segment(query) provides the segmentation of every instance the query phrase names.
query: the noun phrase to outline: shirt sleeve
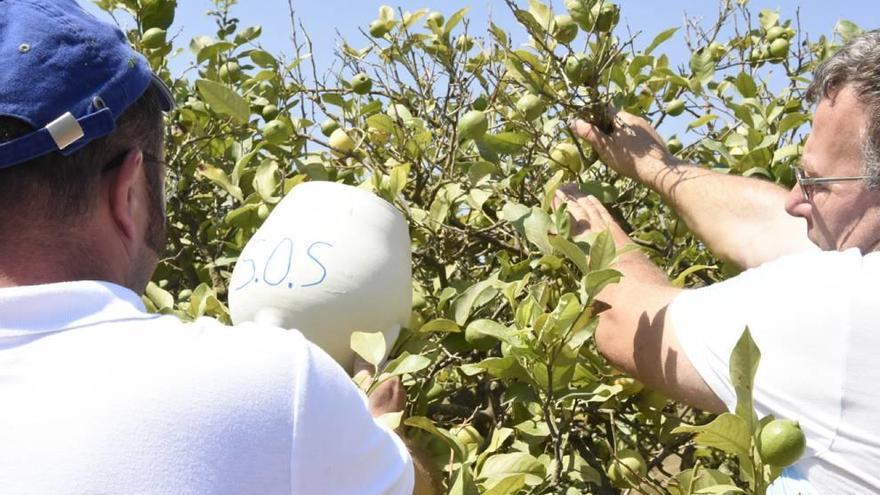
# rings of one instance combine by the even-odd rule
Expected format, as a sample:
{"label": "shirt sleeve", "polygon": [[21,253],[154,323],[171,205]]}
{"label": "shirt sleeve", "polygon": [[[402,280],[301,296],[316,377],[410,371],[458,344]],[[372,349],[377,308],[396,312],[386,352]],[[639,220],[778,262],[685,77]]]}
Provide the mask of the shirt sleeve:
{"label": "shirt sleeve", "polygon": [[366,495],[412,495],[414,487],[414,467],[408,449],[399,436],[373,419],[369,411],[367,396],[356,387],[342,368],[317,346],[309,343],[308,366],[296,385],[293,408],[294,422],[291,458],[291,479],[292,495],[324,494],[329,495],[346,495],[354,493]]}
{"label": "shirt sleeve", "polygon": [[754,401],[759,417],[769,414],[799,421],[808,439],[808,455],[819,453],[831,444],[840,419],[845,372],[845,346],[850,327],[850,293],[861,263],[861,255],[856,249],[844,252],[807,252],[780,258],[715,285],[682,293],[670,305],[670,322],[684,353],[707,384],[731,411],[735,408],[736,398],[729,371],[730,354],[747,325],[762,354],[755,380]]}

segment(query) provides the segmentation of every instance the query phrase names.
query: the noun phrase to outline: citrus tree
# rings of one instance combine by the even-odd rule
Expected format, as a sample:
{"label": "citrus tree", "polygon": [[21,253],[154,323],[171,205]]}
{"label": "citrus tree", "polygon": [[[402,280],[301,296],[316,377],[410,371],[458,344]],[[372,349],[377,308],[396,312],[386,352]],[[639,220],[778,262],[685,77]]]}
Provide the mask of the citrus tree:
{"label": "citrus tree", "polygon": [[[567,213],[553,208],[550,200],[561,183],[572,182],[601,199],[638,243],[679,286],[697,286],[725,279],[738,269],[712,257],[656,195],[608,169],[566,126],[574,116],[610,127],[609,105],[646,117],[662,129],[676,129],[667,144],[679,157],[723,171],[791,185],[790,163],[798,159],[811,114],[802,97],[810,69],[859,28],[847,21],[837,24],[834,37],[809,38],[785,12],[751,11],[745,1],[721,3],[717,18],[648,36],[620,23],[620,7],[604,0],[565,0],[565,9],[556,12],[539,0],[505,2],[518,22],[511,32],[491,23],[487,33],[469,30],[468,13],[381,8],[376,19],[364,19],[361,37],[342,41],[332,73],[319,73],[306,27],[294,32],[292,59],[263,49],[260,26],[239,26],[234,0],[215,0],[216,32],[186,40],[174,33],[175,0],[101,0],[95,3],[110,12],[131,17],[129,38],[171,86],[180,106],[167,118],[169,248],[144,296],[149,308],[190,318],[206,315],[229,321],[225,300],[232,268],[244,245],[287,191],[306,181],[334,181],[369,189],[396,206],[409,222],[412,241],[414,302],[410,324],[395,344],[385,375],[402,375],[408,391],[407,434],[433,457],[450,493],[689,493],[762,492],[778,470],[760,459],[762,424],[751,418],[750,400],[740,416],[742,442],[732,446],[712,441],[712,433],[731,426],[727,417],[714,418],[671,401],[612,368],[598,353],[591,336],[601,316],[595,302],[604,287],[619,280],[614,244],[606,233],[573,239]],[[677,33],[693,55],[687,63],[676,67],[662,50]],[[193,55],[192,68],[183,74],[170,73],[168,59],[186,49]],[[788,461],[793,448],[783,441],[768,441],[768,459]]]}

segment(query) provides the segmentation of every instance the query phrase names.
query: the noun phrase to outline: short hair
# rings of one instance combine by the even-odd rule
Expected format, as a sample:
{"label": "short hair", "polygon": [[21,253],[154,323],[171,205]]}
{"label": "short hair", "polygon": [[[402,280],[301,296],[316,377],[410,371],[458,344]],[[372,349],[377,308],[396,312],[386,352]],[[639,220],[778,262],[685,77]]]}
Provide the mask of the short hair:
{"label": "short hair", "polygon": [[[160,95],[151,85],[141,97],[121,114],[112,133],[91,142],[70,156],[55,152],[0,170],[0,232],[26,214],[29,221],[36,218],[51,225],[76,221],[89,213],[96,199],[103,167],[136,145],[147,152],[160,156],[164,143],[163,113]],[[33,127],[18,119],[0,116],[0,142],[9,141],[34,131]],[[164,172],[162,165],[145,160],[145,174],[150,188],[161,187],[161,176]]]}
{"label": "short hair", "polygon": [[845,86],[850,86],[856,91],[859,101],[865,105],[869,123],[869,128],[861,149],[865,173],[869,178],[869,186],[880,187],[880,29],[861,34],[850,41],[818,66],[814,72],[814,78],[807,90],[807,100],[811,103],[817,103],[821,98],[832,97]]}

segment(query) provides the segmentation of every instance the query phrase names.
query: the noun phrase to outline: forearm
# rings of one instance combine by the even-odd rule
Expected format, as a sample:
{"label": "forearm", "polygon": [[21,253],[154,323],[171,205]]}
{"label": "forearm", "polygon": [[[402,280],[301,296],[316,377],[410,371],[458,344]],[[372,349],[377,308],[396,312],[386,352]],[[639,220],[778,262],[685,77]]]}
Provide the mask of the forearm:
{"label": "forearm", "polygon": [[413,495],[436,495],[441,493],[440,478],[439,472],[435,469],[431,461],[421,448],[413,442],[405,437],[401,436],[407,446],[413,461],[415,480]]}
{"label": "forearm", "polygon": [[742,268],[751,268],[783,255],[798,252],[814,247],[808,238],[805,221],[786,214],[785,207],[787,191],[779,186],[768,181],[725,174],[682,162],[668,162],[653,160],[639,168],[637,179],[659,194],[685,222],[689,228],[714,254]]}

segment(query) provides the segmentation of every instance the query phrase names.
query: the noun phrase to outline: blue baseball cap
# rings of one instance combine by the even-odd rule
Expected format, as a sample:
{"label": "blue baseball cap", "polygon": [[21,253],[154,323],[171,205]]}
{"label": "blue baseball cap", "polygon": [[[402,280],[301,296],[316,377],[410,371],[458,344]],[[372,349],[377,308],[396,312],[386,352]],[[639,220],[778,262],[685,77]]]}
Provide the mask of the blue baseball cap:
{"label": "blue baseball cap", "polygon": [[0,116],[16,118],[31,125],[36,131],[4,143],[0,143],[0,170],[57,151],[67,157],[90,142],[113,132],[122,112],[140,98],[152,84],[161,96],[163,111],[170,111],[175,105],[169,89],[151,70],[145,58],[133,50],[122,31],[84,11],[75,0],[0,0],[0,112]]}

